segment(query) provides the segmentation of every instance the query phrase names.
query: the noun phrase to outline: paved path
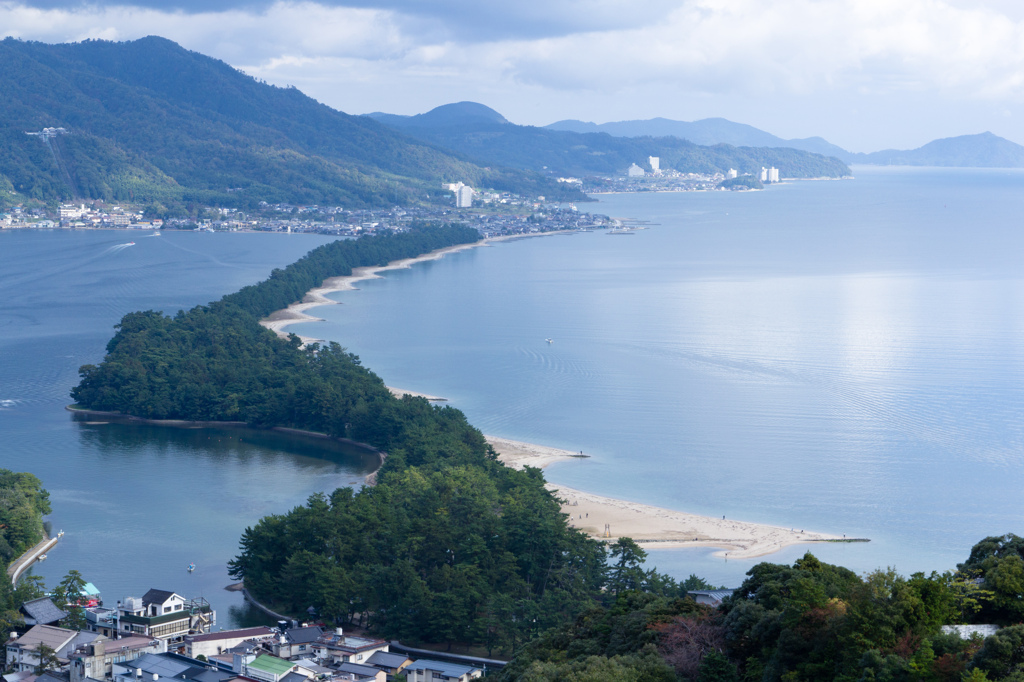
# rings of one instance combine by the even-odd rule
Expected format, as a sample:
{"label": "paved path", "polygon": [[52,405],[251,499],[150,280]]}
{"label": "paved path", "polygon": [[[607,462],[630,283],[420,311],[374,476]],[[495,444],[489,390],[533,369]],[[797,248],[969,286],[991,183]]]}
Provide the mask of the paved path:
{"label": "paved path", "polygon": [[45,553],[57,545],[58,539],[56,538],[46,538],[36,545],[21,555],[18,559],[11,563],[7,570],[7,574],[11,579],[12,585],[16,586],[18,580],[23,573],[37,561],[39,556]]}

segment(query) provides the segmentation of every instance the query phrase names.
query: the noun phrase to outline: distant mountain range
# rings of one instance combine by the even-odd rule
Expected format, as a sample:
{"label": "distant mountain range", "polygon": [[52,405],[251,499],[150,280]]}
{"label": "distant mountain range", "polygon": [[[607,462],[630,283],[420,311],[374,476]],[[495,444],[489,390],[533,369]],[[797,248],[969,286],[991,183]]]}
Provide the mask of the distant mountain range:
{"label": "distant mountain range", "polygon": [[[166,39],[151,37],[124,43],[100,41],[55,45],[6,39],[0,45],[0,203],[30,198],[51,201],[81,197],[180,206],[202,204],[247,207],[260,201],[342,205],[353,208],[450,199],[441,182],[457,181],[530,195],[582,198],[582,194],[539,173],[501,167],[496,162],[485,168],[461,155],[409,137],[366,117],[348,115],[319,103],[295,89],[269,86],[220,61],[185,49]],[[64,128],[68,134],[27,135],[45,128]]]}
{"label": "distant mountain range", "polygon": [[792,148],[842,159],[848,152],[820,137],[786,140],[746,124],[736,123],[723,118],[710,118],[691,122],[677,121],[664,118],[645,119],[598,124],[574,120],[564,120],[548,125],[546,129],[569,131],[580,133],[595,133],[600,132],[619,137],[676,137],[686,139],[700,145],[728,144],[733,146],[786,148]]}
{"label": "distant mountain range", "polygon": [[741,173],[759,172],[762,167],[777,166],[788,177],[840,177],[851,173],[845,163],[836,158],[780,145],[739,147],[731,144],[703,145],[673,136],[655,137],[620,137],[601,132],[578,132],[512,124],[496,111],[478,103],[460,102],[439,107],[420,115],[406,116],[376,112],[367,116],[409,135],[442,148],[450,149],[480,164],[499,164],[516,168],[573,176],[621,175],[634,163],[649,170],[648,157],[660,157],[661,168],[700,173],[724,172],[733,167]]}
{"label": "distant mountain range", "polygon": [[733,122],[723,118],[711,118],[690,122],[678,121],[662,118],[596,124],[575,120],[564,120],[548,125],[546,129],[582,133],[602,132],[615,136],[632,138],[646,136],[654,137],[675,136],[703,145],[726,144],[741,146],[786,147],[837,157],[847,163],[859,164],[964,167],[1000,167],[1013,168],[1024,167],[1024,147],[988,132],[936,140],[914,150],[885,150],[867,154],[849,152],[820,137],[786,140],[749,125]]}

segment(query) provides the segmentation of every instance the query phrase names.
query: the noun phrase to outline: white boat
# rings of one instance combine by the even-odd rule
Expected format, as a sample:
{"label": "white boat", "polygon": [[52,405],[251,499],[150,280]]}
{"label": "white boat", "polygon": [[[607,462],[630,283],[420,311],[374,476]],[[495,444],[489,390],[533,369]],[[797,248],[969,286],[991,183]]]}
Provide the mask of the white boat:
{"label": "white boat", "polygon": [[552,344],[553,343],[553,339],[551,338],[546,338],[545,340],[548,344]]}

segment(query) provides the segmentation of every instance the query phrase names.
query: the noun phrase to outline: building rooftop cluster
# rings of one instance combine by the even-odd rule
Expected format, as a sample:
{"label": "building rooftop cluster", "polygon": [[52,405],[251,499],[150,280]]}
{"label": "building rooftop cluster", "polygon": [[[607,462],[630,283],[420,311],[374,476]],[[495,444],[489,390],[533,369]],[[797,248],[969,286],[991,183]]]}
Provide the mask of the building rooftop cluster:
{"label": "building rooftop cluster", "polygon": [[6,682],[158,682],[161,677],[192,682],[464,682],[484,676],[485,667],[410,656],[391,650],[394,643],[316,624],[280,621],[276,627],[261,626],[215,632],[216,614],[204,599],[189,599],[173,592],[153,589],[140,598],[130,596],[111,609],[97,599],[84,609],[87,626],[79,631],[60,626],[69,614],[46,597],[24,603],[21,610],[29,629],[12,635],[6,644]]}
{"label": "building rooftop cluster", "polygon": [[495,201],[478,208],[462,209],[455,207],[396,207],[385,209],[346,210],[338,206],[263,204],[257,210],[248,212],[230,208],[206,209],[204,218],[198,220],[174,218],[164,221],[143,219],[142,214],[118,207],[92,208],[85,204],[61,206],[61,216],[49,216],[42,210],[16,207],[11,214],[0,215],[0,228],[90,228],[119,227],[131,229],[179,229],[201,231],[258,231],[330,234],[340,236],[357,236],[384,231],[403,231],[418,222],[462,223],[478,229],[483,236],[513,235],[609,226],[609,217],[579,211],[574,205],[545,202],[540,200],[508,206]]}

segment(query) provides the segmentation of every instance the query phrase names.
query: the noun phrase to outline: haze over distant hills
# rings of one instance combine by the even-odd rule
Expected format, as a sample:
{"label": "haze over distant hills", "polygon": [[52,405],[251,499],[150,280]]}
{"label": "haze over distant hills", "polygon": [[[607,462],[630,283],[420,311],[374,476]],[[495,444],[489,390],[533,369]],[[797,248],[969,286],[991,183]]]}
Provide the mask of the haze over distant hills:
{"label": "haze over distant hills", "polygon": [[[196,204],[250,207],[259,201],[341,205],[353,208],[425,201],[434,197],[449,201],[441,182],[459,181],[526,194],[582,198],[582,194],[538,173],[475,164],[462,156],[413,139],[365,117],[348,115],[322,104],[294,89],[267,85],[218,60],[185,49],[167,39],[151,37],[129,42],[90,41],[56,45],[5,39],[0,44],[0,199],[13,189],[19,196],[51,201],[75,197],[181,205]],[[65,127],[69,133],[48,139],[25,134],[48,127]]]}
{"label": "haze over distant hills", "polygon": [[848,167],[838,159],[782,146],[737,146],[729,144],[702,145],[676,137],[618,137],[602,132],[577,132],[512,124],[496,111],[478,103],[462,102],[442,106],[414,117],[375,112],[367,116],[416,138],[457,152],[481,164],[496,163],[516,168],[552,172],[563,175],[620,175],[633,163],[646,167],[648,156],[660,157],[662,169],[701,173],[723,172],[733,167],[742,173],[758,172],[762,167],[777,166],[785,177],[839,177],[850,174]]}
{"label": "haze over distant hills", "polygon": [[819,137],[786,140],[749,125],[738,123],[722,118],[711,118],[690,122],[679,121],[663,118],[597,124],[575,120],[565,120],[547,125],[547,129],[582,133],[601,132],[620,137],[663,136],[676,136],[702,145],[727,144],[741,146],[788,147],[833,156],[846,162],[875,165],[900,165],[966,167],[1024,167],[1024,147],[988,132],[936,140],[914,150],[886,150],[870,153],[852,153]]}
{"label": "haze over distant hills", "polygon": [[723,118],[709,118],[691,122],[677,121],[664,118],[615,122],[599,124],[574,120],[565,120],[547,125],[546,129],[588,133],[603,132],[616,137],[662,137],[671,136],[687,139],[699,145],[729,144],[735,146],[764,147],[787,147],[840,158],[849,154],[844,149],[832,144],[820,137],[786,140],[749,125],[733,122]]}

